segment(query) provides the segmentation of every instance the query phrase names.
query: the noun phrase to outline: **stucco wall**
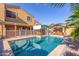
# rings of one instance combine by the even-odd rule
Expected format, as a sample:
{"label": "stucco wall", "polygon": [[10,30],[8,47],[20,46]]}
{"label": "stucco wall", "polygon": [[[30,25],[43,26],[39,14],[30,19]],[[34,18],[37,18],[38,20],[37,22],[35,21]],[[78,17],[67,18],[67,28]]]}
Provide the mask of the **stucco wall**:
{"label": "stucco wall", "polygon": [[[0,19],[1,21],[5,21],[5,4],[1,3],[0,4]],[[0,33],[1,31],[0,35],[6,36],[5,35],[5,25],[0,24]],[[2,29],[3,26],[3,31]]]}
{"label": "stucco wall", "polygon": [[[19,13],[18,16],[19,18],[24,19],[24,21],[28,23],[30,25],[34,25],[34,18],[24,10],[23,9],[19,9],[18,12]],[[31,21],[27,21],[27,16],[30,16],[31,17]]]}
{"label": "stucco wall", "polygon": [[[20,8],[11,8],[7,7],[7,9],[12,11],[16,12],[16,14],[20,19],[24,21],[30,25],[34,25],[35,24],[34,19],[31,15],[24,10]],[[30,16],[32,21],[28,22],[27,20],[27,16]]]}
{"label": "stucco wall", "polygon": [[0,23],[0,37],[2,34],[2,25]]}
{"label": "stucco wall", "polygon": [[68,28],[66,28],[66,35],[69,35],[70,37],[71,32],[75,29],[71,27]]}
{"label": "stucco wall", "polygon": [[5,19],[5,4],[0,3],[0,20],[4,21]]}

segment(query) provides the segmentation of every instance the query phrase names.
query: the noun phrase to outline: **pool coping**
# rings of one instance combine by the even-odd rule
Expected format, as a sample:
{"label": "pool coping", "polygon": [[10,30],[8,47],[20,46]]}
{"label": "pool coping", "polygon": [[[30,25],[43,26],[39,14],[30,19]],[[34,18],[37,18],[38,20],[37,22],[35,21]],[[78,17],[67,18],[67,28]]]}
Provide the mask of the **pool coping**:
{"label": "pool coping", "polygon": [[60,45],[58,45],[53,51],[48,54],[48,56],[62,56],[62,55],[65,50],[67,46],[64,44]]}
{"label": "pool coping", "polygon": [[[64,51],[66,48],[67,47],[66,44],[63,44],[59,45],[53,50],[47,55],[49,56],[61,56]],[[52,36],[64,38],[64,36],[60,35],[50,35]]]}
{"label": "pool coping", "polygon": [[51,35],[49,36],[59,37],[63,38],[65,36],[61,35]]}

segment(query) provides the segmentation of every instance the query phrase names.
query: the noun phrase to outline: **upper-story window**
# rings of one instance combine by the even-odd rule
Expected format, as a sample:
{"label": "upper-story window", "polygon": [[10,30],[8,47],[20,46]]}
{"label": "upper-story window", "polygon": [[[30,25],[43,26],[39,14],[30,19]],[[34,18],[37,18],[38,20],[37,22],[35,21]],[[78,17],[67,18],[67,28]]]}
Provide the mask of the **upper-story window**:
{"label": "upper-story window", "polygon": [[27,21],[31,21],[31,17],[27,16]]}
{"label": "upper-story window", "polygon": [[16,13],[12,11],[6,10],[6,15],[7,17],[16,18]]}

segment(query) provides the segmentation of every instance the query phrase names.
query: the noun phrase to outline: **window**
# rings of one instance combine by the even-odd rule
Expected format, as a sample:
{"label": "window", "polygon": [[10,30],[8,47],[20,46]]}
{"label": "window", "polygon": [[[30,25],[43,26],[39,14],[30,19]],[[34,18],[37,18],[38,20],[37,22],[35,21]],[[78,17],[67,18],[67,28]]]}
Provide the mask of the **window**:
{"label": "window", "polygon": [[6,10],[6,15],[7,17],[16,18],[16,13],[12,11]]}
{"label": "window", "polygon": [[30,21],[31,21],[31,19],[28,15],[27,17],[27,20]]}

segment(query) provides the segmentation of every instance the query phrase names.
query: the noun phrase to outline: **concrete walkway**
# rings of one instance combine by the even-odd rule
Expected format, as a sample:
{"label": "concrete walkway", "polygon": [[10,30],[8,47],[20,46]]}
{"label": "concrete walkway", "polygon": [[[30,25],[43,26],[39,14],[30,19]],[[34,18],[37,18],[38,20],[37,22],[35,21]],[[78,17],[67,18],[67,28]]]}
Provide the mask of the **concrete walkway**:
{"label": "concrete walkway", "polygon": [[67,46],[63,44],[64,45],[60,45],[55,48],[48,56],[61,56],[62,54],[65,50]]}

